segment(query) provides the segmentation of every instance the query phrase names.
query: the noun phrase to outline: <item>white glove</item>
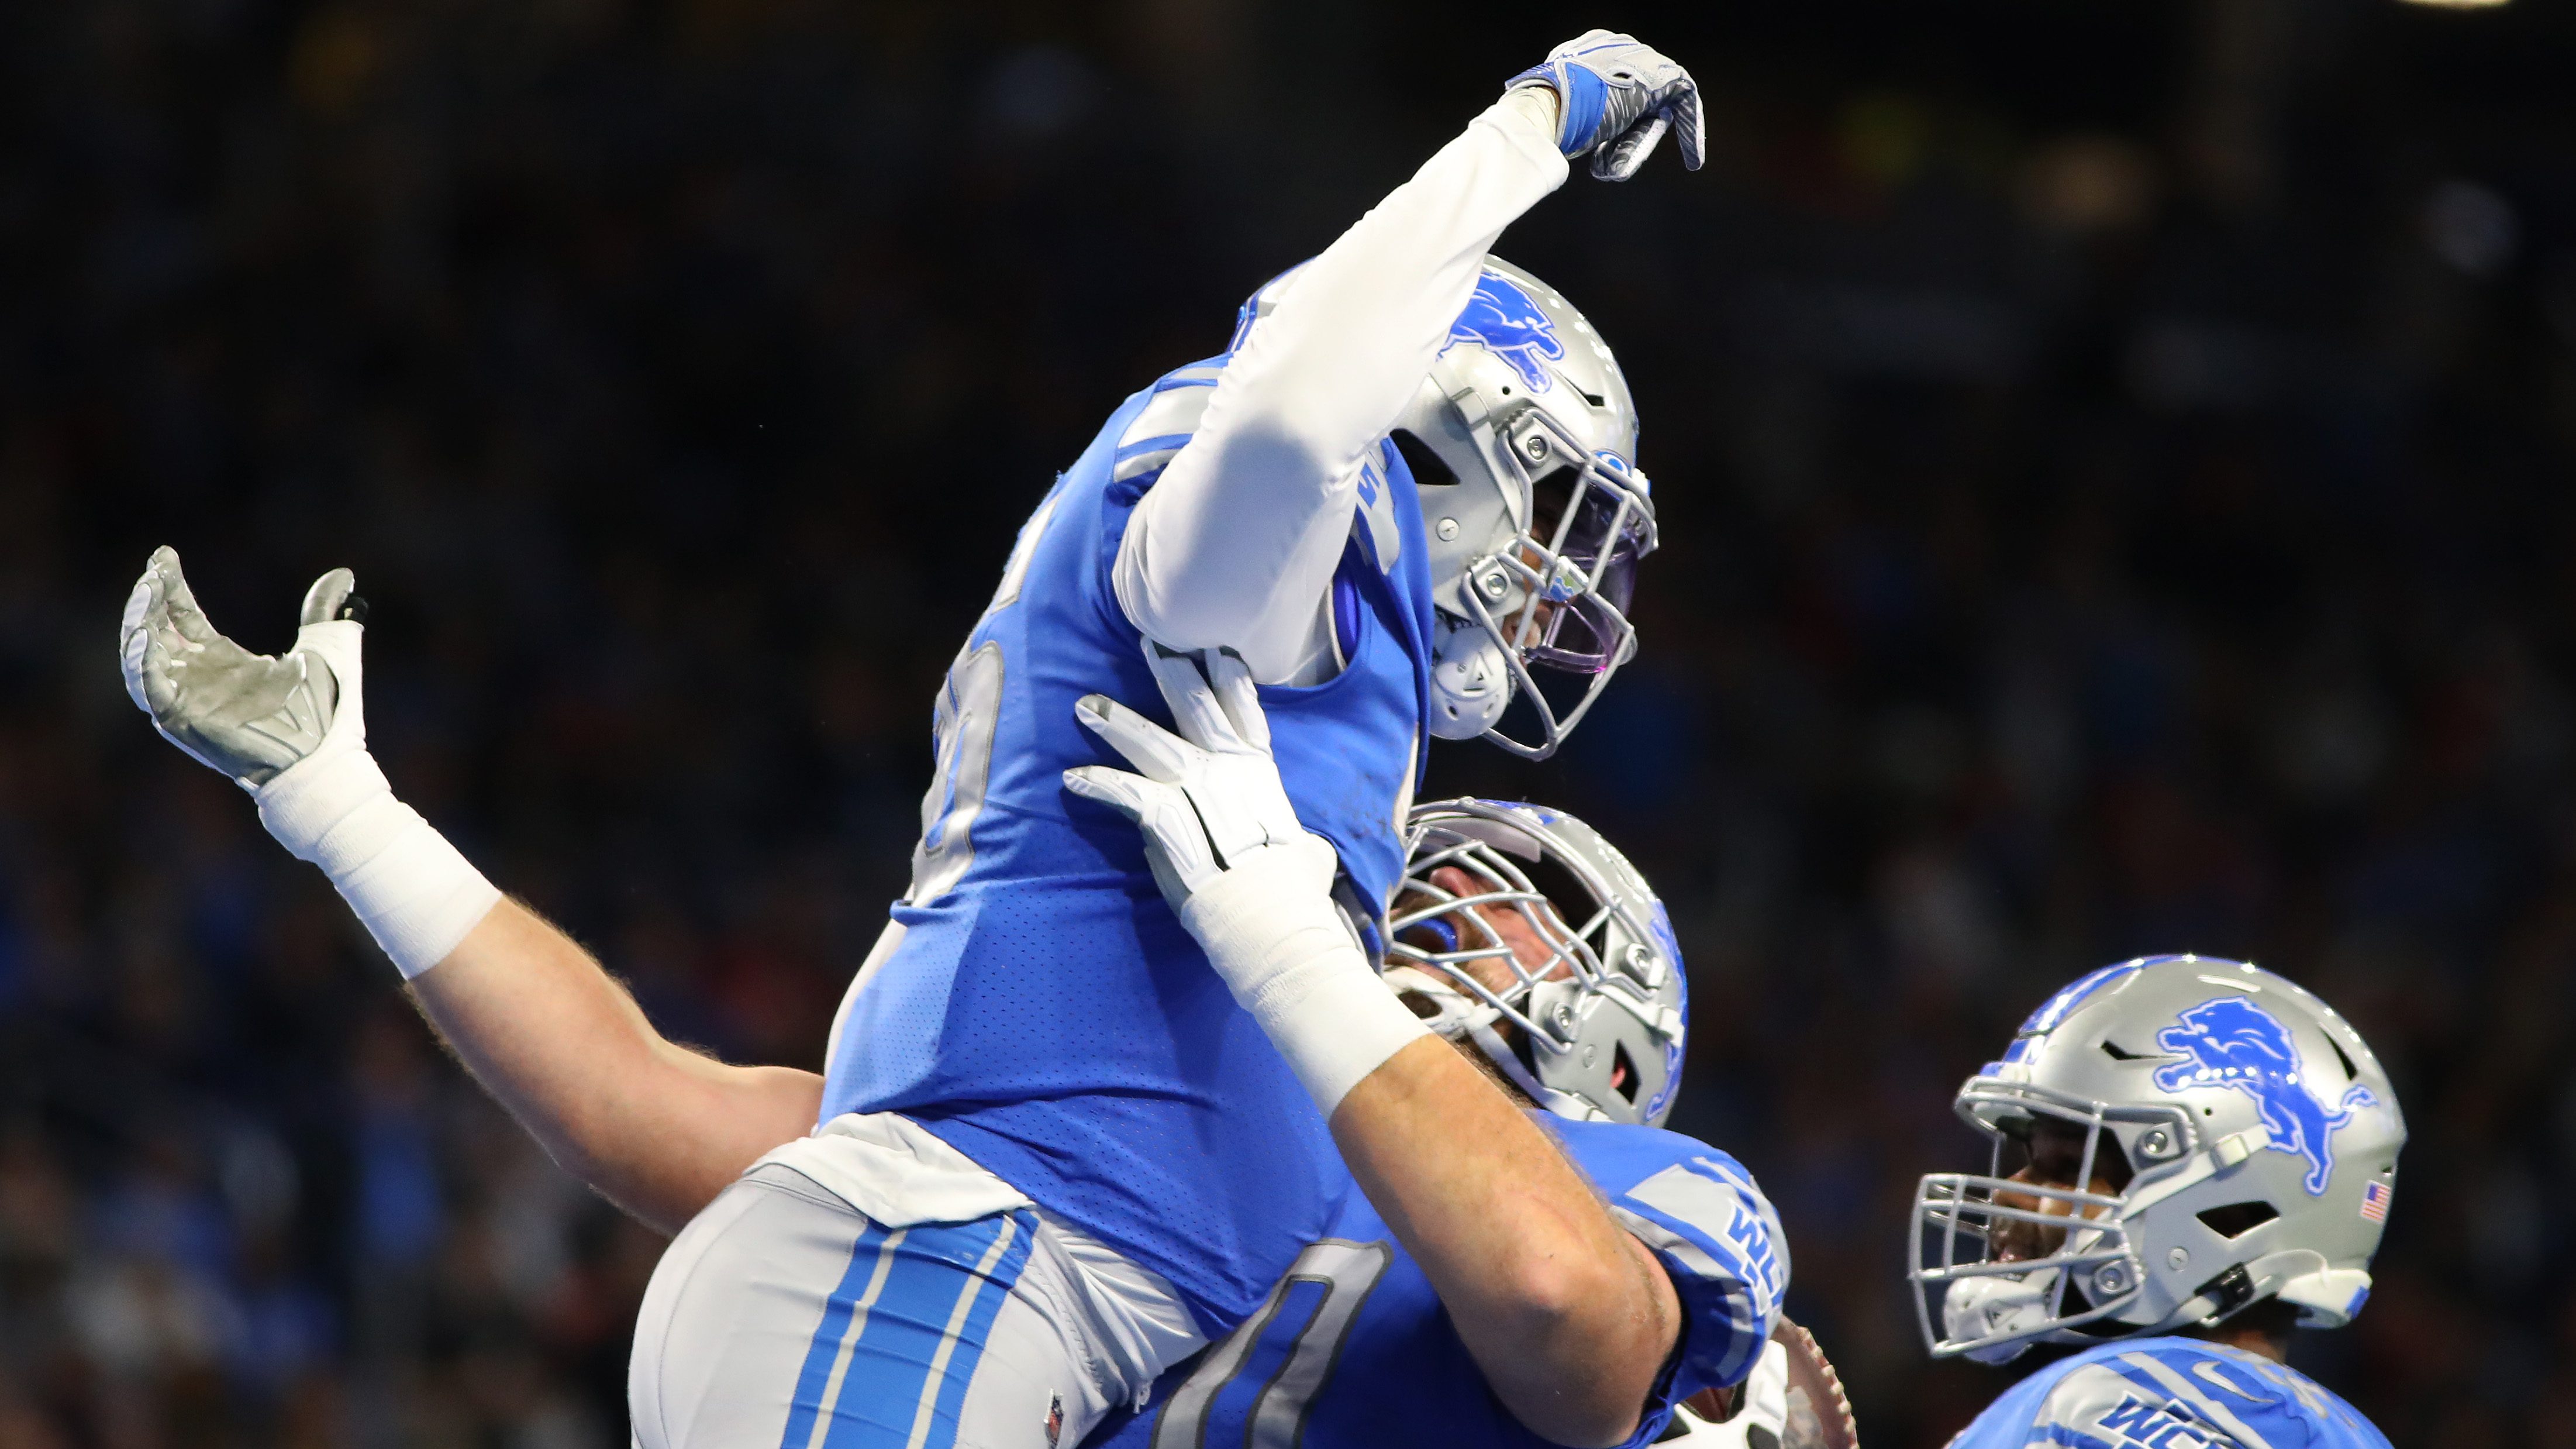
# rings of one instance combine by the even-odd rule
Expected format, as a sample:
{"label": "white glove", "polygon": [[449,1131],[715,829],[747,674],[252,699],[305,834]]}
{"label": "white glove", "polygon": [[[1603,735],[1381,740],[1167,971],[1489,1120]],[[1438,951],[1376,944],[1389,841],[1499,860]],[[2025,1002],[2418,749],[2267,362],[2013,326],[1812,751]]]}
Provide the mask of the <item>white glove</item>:
{"label": "white glove", "polygon": [[1371,969],[1332,895],[1337,860],[1331,844],[1300,826],[1270,753],[1268,729],[1248,667],[1229,650],[1211,655],[1205,677],[1192,659],[1146,642],[1148,660],[1182,734],[1177,736],[1106,696],[1086,695],[1076,705],[1076,719],[1122,754],[1141,774],[1088,765],[1064,772],[1068,790],[1117,810],[1144,830],[1146,854],[1161,890],[1237,1000],[1259,1022],[1328,1117],[1350,1088],[1425,1030]]}
{"label": "white glove", "polygon": [[443,960],[499,899],[499,892],[414,810],[398,801],[365,746],[361,654],[363,610],[349,569],[335,569],[318,579],[306,596],[296,646],[282,659],[252,654],[214,630],[192,598],[174,549],[156,549],[125,607],[119,658],[130,694],[166,738],[252,792],[264,827],[298,858],[319,864],[407,980]]}
{"label": "white glove", "polygon": [[1177,737],[1104,695],[1086,695],[1076,703],[1077,719],[1137,767],[1142,776],[1096,766],[1067,771],[1066,784],[1077,794],[1111,805],[1146,827],[1146,849],[1166,898],[1177,912],[1191,895],[1229,867],[1240,867],[1267,847],[1316,839],[1302,829],[1271,756],[1269,730],[1247,667],[1231,650],[1211,655],[1207,678],[1192,658],[1146,642],[1148,662],[1182,733]]}
{"label": "white glove", "polygon": [[1542,84],[1556,90],[1560,104],[1559,151],[1568,158],[1591,154],[1591,173],[1598,179],[1622,181],[1635,175],[1667,130],[1675,130],[1685,169],[1696,171],[1703,161],[1704,124],[1697,86],[1684,68],[1628,35],[1596,29],[1555,48],[1544,63],[1514,77],[1507,90]]}

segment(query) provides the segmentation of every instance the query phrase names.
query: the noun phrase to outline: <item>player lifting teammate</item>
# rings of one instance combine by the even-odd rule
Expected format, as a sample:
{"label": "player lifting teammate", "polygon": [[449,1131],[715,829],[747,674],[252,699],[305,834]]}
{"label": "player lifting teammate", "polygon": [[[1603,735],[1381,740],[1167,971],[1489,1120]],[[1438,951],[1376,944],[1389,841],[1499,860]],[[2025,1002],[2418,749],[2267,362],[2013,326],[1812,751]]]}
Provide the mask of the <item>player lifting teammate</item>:
{"label": "player lifting teammate", "polygon": [[[1083,714],[1146,774],[1087,770],[1080,786],[1148,824],[1147,853],[1223,981],[1289,1051],[1369,1010],[1427,1016],[1458,1049],[1425,1040],[1398,1052],[1343,1097],[1330,1122],[1353,1171],[1334,1169],[1329,1223],[1240,1330],[1164,1376],[1141,1415],[1118,1411],[1094,1441],[1141,1448],[1223,1437],[1360,1449],[1390,1432],[1454,1444],[1629,1443],[1688,1434],[1734,1444],[1847,1445],[1838,1393],[1811,1342],[1777,1318],[1789,1268],[1770,1205],[1726,1155],[1658,1129],[1677,1084],[1687,1005],[1679,955],[1661,905],[1626,861],[1575,819],[1536,807],[1461,800],[1414,811],[1406,882],[1392,924],[1399,967],[1380,980],[1331,901],[1329,849],[1298,826],[1266,747],[1267,723],[1247,676],[1223,655],[1212,687],[1189,660],[1165,656],[1156,669],[1185,739],[1097,696]],[[723,1068],[662,1043],[604,971],[508,904],[488,929],[530,933],[550,950],[462,950],[412,982],[419,1001],[485,1082],[597,1187],[663,1221],[683,1220],[724,1189],[700,1223],[850,1192],[810,1156],[777,1151],[729,1187],[708,1170],[711,1159],[788,1145],[802,1127],[775,1114],[730,1121],[646,1109],[687,1106],[668,1078],[681,1077],[711,1103],[814,1099],[820,1079],[788,1070]],[[863,1416],[841,1347],[881,1322],[918,1335],[953,1330],[888,1291],[909,1238],[893,1229],[846,1249],[844,1310],[802,1333],[833,1351],[799,1368],[817,1379],[815,1415],[788,1423],[781,1442],[829,1443],[836,1425]],[[348,742],[364,722],[353,623],[339,620],[347,577],[333,574],[312,595],[306,644],[337,660],[330,674],[301,676],[280,718],[324,711],[312,682],[331,679],[329,736]],[[689,1367],[708,1376],[756,1372],[775,1345],[707,1340]],[[1024,1409],[1063,1439],[1069,1409],[1045,1383],[1019,1384]],[[230,648],[182,607],[197,653],[221,668]],[[406,811],[375,806],[422,850],[439,846]],[[1551,1138],[1521,1111],[1539,1100],[1564,1120]],[[1069,1292],[1060,1280],[1023,1275],[1024,1294]],[[1229,1391],[1248,1374],[1271,1386],[1259,1397]],[[546,1031],[507,1029],[534,1006]],[[639,1371],[638,1414],[656,1406]],[[282,814],[296,797],[264,796]]]}
{"label": "player lifting teammate", "polygon": [[[624,1072],[618,1113],[688,1140],[698,1187],[723,1182],[771,1140],[819,1192],[746,1190],[689,1227],[658,1272],[638,1336],[633,1405],[641,1442],[1042,1443],[1034,1400],[1060,1404],[1067,1435],[1142,1392],[1162,1369],[1242,1319],[1327,1221],[1337,1166],[1321,1113],[1421,1031],[1383,1013],[1285,1060],[1221,988],[1158,893],[1132,829],[1065,794],[1061,772],[1106,758],[1071,721],[1078,694],[1152,697],[1144,636],[1181,649],[1233,648],[1267,690],[1284,787],[1361,917],[1374,917],[1402,870],[1399,828],[1429,733],[1487,732],[1515,684],[1540,714],[1528,754],[1549,750],[1634,644],[1622,611],[1631,570],[1654,536],[1627,392],[1604,345],[1561,298],[1485,258],[1500,229],[1562,181],[1570,155],[1613,179],[1632,173],[1667,128],[1697,162],[1697,94],[1681,69],[1628,39],[1597,32],[1557,51],[1321,256],[1262,291],[1227,355],[1172,374],[1124,404],[1030,519],[938,702],[938,761],[911,887],[835,1021],[826,1081],[723,1069],[667,1050],[570,942],[496,891],[391,790],[363,748],[357,638],[345,573],[317,584],[296,649],[280,661],[250,656],[211,631],[165,552],[136,588],[122,645],[130,688],[171,738],[255,792],[264,824],[331,875],[459,1050],[562,1157],[656,1220],[674,1224],[696,1200],[607,1151],[581,1080],[520,1071],[574,1015],[611,1045],[578,1072]],[[1561,715],[1534,691],[1531,666],[1572,669],[1587,688]]]}
{"label": "player lifting teammate", "polygon": [[[1372,1015],[1410,1012],[1438,1029],[1394,1054],[1330,1108],[1330,1128],[1347,1169],[1332,1222],[1239,1330],[1158,1384],[1149,1410],[1103,1427],[1100,1449],[1176,1449],[1220,1442],[1275,1446],[1642,1444],[1698,1428],[1736,1443],[1779,1443],[1797,1408],[1798,1449],[1849,1445],[1848,1416],[1813,1344],[1778,1317],[1790,1265],[1775,1213],[1749,1175],[1726,1153],[1660,1129],[1679,1081],[1688,1008],[1682,965],[1664,908],[1631,865],[1577,819],[1535,806],[1464,799],[1413,812],[1406,878],[1390,928],[1395,969],[1380,976],[1332,903],[1329,847],[1300,829],[1269,753],[1269,725],[1245,671],[1220,655],[1206,678],[1185,658],[1156,662],[1178,736],[1109,699],[1085,698],[1082,716],[1136,768],[1076,770],[1072,783],[1140,824],[1158,881],[1226,985],[1292,1060]],[[1723,1428],[1680,1414],[1695,1396]],[[1547,1128],[1528,1110],[1543,1103],[1557,1118]]]}

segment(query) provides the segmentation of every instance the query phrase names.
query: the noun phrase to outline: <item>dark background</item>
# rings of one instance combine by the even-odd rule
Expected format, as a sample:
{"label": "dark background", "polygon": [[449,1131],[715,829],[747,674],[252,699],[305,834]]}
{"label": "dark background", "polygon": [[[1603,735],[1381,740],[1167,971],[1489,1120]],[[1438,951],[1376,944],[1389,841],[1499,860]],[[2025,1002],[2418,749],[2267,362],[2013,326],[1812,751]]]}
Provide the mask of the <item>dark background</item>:
{"label": "dark background", "polygon": [[304,583],[348,563],[369,597],[372,737],[398,787],[490,871],[592,942],[671,1032],[745,1059],[816,1063],[829,1010],[906,872],[936,676],[989,590],[1018,521],[1129,389],[1224,344],[1241,294],[1325,242],[1551,44],[1597,20],[1634,29],[1692,66],[1709,91],[1711,166],[1611,189],[1577,178],[1503,244],[1582,303],[1627,360],[1667,540],[1642,585],[1643,652],[1558,762],[1533,770],[1475,743],[1438,749],[1429,791],[1524,794],[1579,808],[1629,846],[1675,907],[1698,1004],[1681,1127],[1739,1152],[1783,1204],[1797,1256],[1793,1305],[1838,1356],[1876,1449],[1938,1446],[2009,1374],[1924,1364],[1898,1275],[1913,1176],[1982,1159],[1947,1095],[2063,979],[2143,950],[2251,955],[2315,987],[2355,1019],[2394,1073],[2416,1134],[2369,1311],[2299,1358],[2407,1446],[2574,1446],[2576,798],[2576,515],[2576,11],[2536,0],[2472,14],[2368,0],[1851,0],[1620,8],[1136,0],[1108,7],[749,0],[89,0],[0,11],[0,1445],[621,1445],[625,1332],[659,1245],[559,1176],[440,1056],[322,880],[264,840],[240,792],[158,742],[121,693],[111,651],[118,605],[151,545],[176,543],[213,618],[259,649],[285,646]]}

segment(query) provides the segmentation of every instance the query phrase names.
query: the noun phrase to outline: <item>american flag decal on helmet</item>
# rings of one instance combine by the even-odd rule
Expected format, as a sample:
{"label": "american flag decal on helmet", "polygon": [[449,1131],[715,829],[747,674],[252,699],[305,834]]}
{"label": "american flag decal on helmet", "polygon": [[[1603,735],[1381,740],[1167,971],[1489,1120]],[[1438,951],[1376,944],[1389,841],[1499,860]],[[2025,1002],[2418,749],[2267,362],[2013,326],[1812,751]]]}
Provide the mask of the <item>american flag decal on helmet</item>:
{"label": "american flag decal on helmet", "polygon": [[2362,1218],[2375,1222],[2385,1222],[2393,1194],[2393,1185],[2383,1181],[2371,1181],[2364,1186],[2359,1212]]}

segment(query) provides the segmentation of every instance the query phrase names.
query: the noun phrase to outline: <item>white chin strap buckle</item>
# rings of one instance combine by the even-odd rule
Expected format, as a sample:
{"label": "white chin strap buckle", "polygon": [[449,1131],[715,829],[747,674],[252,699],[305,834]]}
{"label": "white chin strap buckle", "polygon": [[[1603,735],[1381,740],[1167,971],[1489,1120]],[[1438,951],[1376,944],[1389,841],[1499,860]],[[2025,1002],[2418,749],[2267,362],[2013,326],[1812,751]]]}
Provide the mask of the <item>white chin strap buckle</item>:
{"label": "white chin strap buckle", "polygon": [[1430,674],[1430,734],[1442,739],[1463,740],[1482,736],[1499,721],[1513,694],[1513,681],[1501,644],[1486,630],[1439,615],[1435,624],[1436,654]]}
{"label": "white chin strap buckle", "polygon": [[1422,1018],[1425,1028],[1453,1042],[1468,1041],[1475,1027],[1491,1020],[1496,1015],[1491,1008],[1466,996],[1450,982],[1428,971],[1409,965],[1388,966],[1382,973],[1382,981],[1400,997],[1409,997],[1438,1008],[1437,1015]]}

